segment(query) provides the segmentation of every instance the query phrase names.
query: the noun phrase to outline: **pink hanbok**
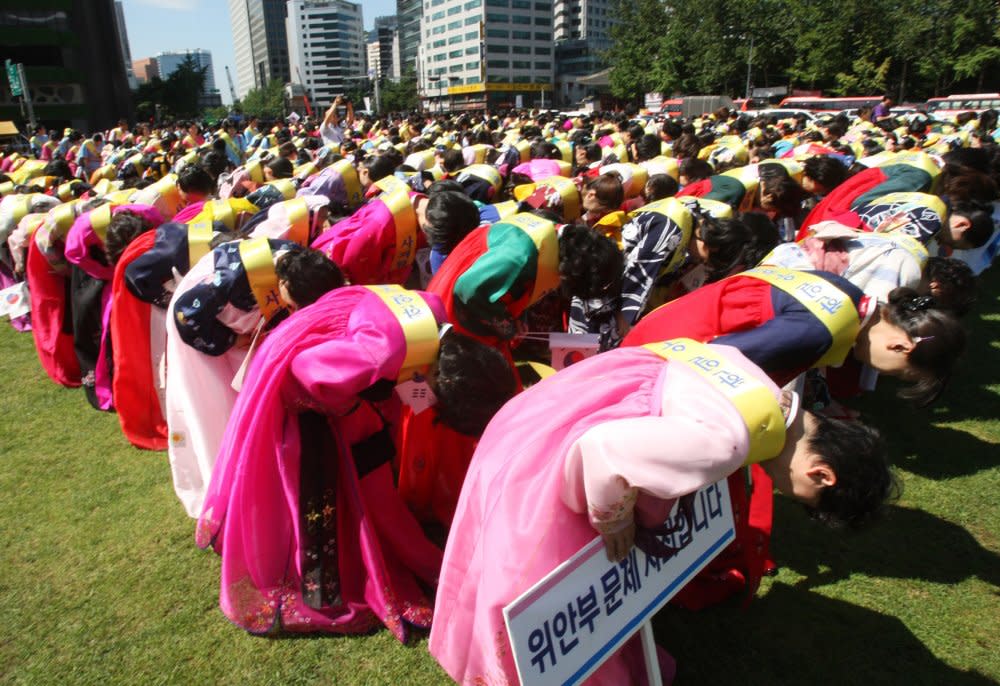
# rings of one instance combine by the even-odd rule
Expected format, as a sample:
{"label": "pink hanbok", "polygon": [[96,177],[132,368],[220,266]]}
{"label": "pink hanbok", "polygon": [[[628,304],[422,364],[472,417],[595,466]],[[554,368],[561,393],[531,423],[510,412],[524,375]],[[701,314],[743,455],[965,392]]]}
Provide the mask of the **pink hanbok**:
{"label": "pink hanbok", "polygon": [[[597,530],[614,531],[634,508],[637,523],[648,526],[663,523],[675,499],[731,474],[742,465],[749,449],[748,431],[739,413],[723,395],[683,364],[667,362],[646,348],[622,348],[577,363],[516,396],[494,418],[481,439],[468,471],[446,547],[429,646],[430,652],[458,684],[519,684],[501,610],[599,534]],[[608,660],[586,683],[613,686],[644,682],[642,657],[624,654],[637,649],[634,640]],[[764,383],[778,398],[779,388],[734,348],[717,346],[720,352]]]}
{"label": "pink hanbok", "polygon": [[[400,407],[392,389],[405,357],[406,341],[398,320],[377,295],[362,287],[346,287],[331,292],[291,316],[270,334],[254,358],[226,431],[196,535],[199,546],[211,546],[222,555],[220,606],[230,620],[254,634],[277,631],[354,633],[367,632],[382,622],[403,642],[407,624],[429,627],[432,607],[417,581],[433,584],[440,568],[441,552],[426,537],[393,488],[391,432]],[[446,320],[440,299],[421,292],[440,324]]]}
{"label": "pink hanbok", "polygon": [[[228,418],[235,402],[237,392],[231,385],[248,352],[247,348],[235,346],[218,356],[207,355],[186,344],[181,338],[173,314],[178,297],[198,284],[211,280],[215,271],[215,255],[210,251],[196,263],[180,282],[167,309],[167,369],[166,414],[168,429],[168,451],[175,492],[190,517],[197,518],[201,512],[202,504]],[[248,312],[228,306],[217,318],[238,334],[252,334],[260,320],[260,312],[256,308]]]}

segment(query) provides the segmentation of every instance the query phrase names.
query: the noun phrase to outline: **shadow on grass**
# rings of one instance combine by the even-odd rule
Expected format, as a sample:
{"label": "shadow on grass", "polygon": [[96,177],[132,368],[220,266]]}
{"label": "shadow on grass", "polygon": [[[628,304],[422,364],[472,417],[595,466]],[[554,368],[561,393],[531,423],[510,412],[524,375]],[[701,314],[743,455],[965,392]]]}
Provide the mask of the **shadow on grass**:
{"label": "shadow on grass", "polygon": [[963,527],[921,510],[897,506],[888,506],[884,520],[866,530],[856,533],[825,532],[822,525],[803,516],[798,505],[777,496],[775,500],[775,530],[773,544],[777,564],[806,577],[795,586],[805,589],[829,585],[859,573],[872,577],[919,580],[950,585],[974,577],[1000,588],[1000,556],[985,548]]}
{"label": "shadow on grass", "polygon": [[957,670],[936,658],[899,619],[800,588],[775,582],[765,596],[755,601],[750,612],[725,607],[694,613],[670,607],[658,615],[654,623],[660,643],[674,655],[679,665],[675,686],[734,683],[750,686],[757,684],[917,685],[986,686],[996,682],[980,673]]}

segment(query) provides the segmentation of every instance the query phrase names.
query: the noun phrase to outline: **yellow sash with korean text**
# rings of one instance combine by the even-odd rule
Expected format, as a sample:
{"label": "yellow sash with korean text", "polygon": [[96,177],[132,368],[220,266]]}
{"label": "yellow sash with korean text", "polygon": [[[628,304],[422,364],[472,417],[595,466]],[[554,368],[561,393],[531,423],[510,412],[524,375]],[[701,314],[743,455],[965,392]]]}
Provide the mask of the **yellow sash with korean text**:
{"label": "yellow sash with korean text", "polygon": [[475,164],[462,169],[458,174],[467,174],[484,181],[490,184],[495,190],[499,190],[502,184],[502,180],[497,169],[487,164]]}
{"label": "yellow sash with korean text", "polygon": [[403,269],[412,264],[416,252],[417,234],[417,216],[409,195],[411,189],[405,183],[393,176],[387,176],[374,183],[383,192],[378,199],[382,201],[389,210],[394,219],[396,244],[392,267],[393,271]]}
{"label": "yellow sash with korean text", "polygon": [[108,227],[112,218],[112,210],[113,206],[110,202],[97,208],[90,213],[89,220],[93,231],[100,239],[102,243],[106,242]]}
{"label": "yellow sash with korean text", "polygon": [[240,257],[246,273],[250,287],[264,320],[269,321],[283,306],[278,288],[278,278],[275,270],[274,261],[267,237],[261,237],[240,242],[239,247]]}
{"label": "yellow sash with korean text", "polygon": [[406,354],[396,383],[408,381],[417,373],[423,374],[437,358],[439,343],[437,320],[431,308],[419,293],[405,289],[397,284],[368,286],[367,288],[380,297],[383,302],[387,305],[402,327],[406,343]]}
{"label": "yellow sash with korean text", "polygon": [[339,174],[344,184],[347,200],[347,205],[352,208],[360,205],[363,199],[363,194],[358,176],[357,170],[349,160],[344,159],[336,162],[332,165],[333,169]]}
{"label": "yellow sash with korean text", "polygon": [[294,198],[285,202],[287,220],[289,224],[289,230],[286,238],[307,247],[310,241],[310,223],[308,203],[302,198]]}
{"label": "yellow sash with korean text", "polygon": [[766,385],[708,345],[686,338],[677,338],[643,346],[668,361],[681,363],[693,371],[729,400],[742,417],[749,433],[749,449],[744,464],[752,464],[776,457],[784,446],[786,431],[784,418],[778,402],[773,393]]}
{"label": "yellow sash with korean text", "polygon": [[534,244],[537,251],[537,264],[534,284],[529,304],[537,302],[548,292],[556,289],[560,284],[558,235],[554,223],[535,215],[524,213],[519,213],[507,218],[502,222],[515,226],[527,234]]}
{"label": "yellow sash with korean text", "polygon": [[831,335],[832,345],[813,366],[841,366],[854,344],[860,328],[860,316],[850,297],[817,274],[780,267],[764,266],[743,272],[735,276],[746,276],[762,280],[783,291],[803,305],[821,322]]}

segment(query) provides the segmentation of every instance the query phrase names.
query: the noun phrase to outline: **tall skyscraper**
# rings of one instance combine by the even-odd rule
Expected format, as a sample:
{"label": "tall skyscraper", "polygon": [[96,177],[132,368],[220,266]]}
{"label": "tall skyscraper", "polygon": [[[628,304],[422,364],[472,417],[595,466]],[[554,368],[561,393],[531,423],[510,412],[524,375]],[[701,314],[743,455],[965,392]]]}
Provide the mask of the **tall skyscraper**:
{"label": "tall skyscraper", "polygon": [[[57,2],[40,2],[36,0],[5,0],[0,11],[0,42],[2,57],[23,63],[37,119],[51,128],[74,127],[88,132],[112,126],[121,118],[131,117],[132,105],[113,0],[61,0]],[[19,105],[6,87],[0,89],[0,119],[23,121]]]}
{"label": "tall skyscraper", "polygon": [[556,61],[557,99],[560,104],[566,105],[577,102],[587,94],[587,88],[577,83],[577,77],[594,73],[608,66],[603,54],[611,47],[610,30],[617,21],[613,9],[613,0],[554,0],[554,38],[556,42]]}
{"label": "tall skyscraper", "polygon": [[431,0],[421,22],[421,42],[418,58],[418,87],[424,106],[431,109],[474,109],[521,105],[525,107],[552,105],[553,76],[553,7],[549,0]]}
{"label": "tall skyscraper", "polygon": [[332,102],[335,96],[346,92],[359,80],[365,77],[366,48],[361,5],[345,0],[288,0],[287,30],[289,59],[294,82],[302,82],[317,108],[324,108]]}
{"label": "tall skyscraper", "polygon": [[132,60],[125,21],[123,7],[121,0],[115,0],[115,16],[119,39],[128,81],[130,89],[134,89],[139,85],[132,69]]}
{"label": "tall skyscraper", "polygon": [[154,58],[156,60],[158,73],[161,79],[166,79],[190,56],[198,66],[207,68],[204,90],[205,94],[216,91],[211,51],[199,49],[180,51],[167,51],[158,53]]}
{"label": "tall skyscraper", "polygon": [[421,24],[423,13],[423,0],[396,0],[400,50],[401,74],[409,71],[418,72],[417,65],[418,49],[421,42]]}
{"label": "tall skyscraper", "polygon": [[368,35],[368,67],[370,73],[373,69],[380,78],[389,78],[397,81],[401,74],[401,63],[398,25],[396,16],[376,17],[374,29]]}
{"label": "tall skyscraper", "polygon": [[285,23],[287,12],[286,0],[229,0],[229,8],[236,60],[237,96],[243,98],[249,90],[264,86],[273,78],[287,84],[291,79]]}

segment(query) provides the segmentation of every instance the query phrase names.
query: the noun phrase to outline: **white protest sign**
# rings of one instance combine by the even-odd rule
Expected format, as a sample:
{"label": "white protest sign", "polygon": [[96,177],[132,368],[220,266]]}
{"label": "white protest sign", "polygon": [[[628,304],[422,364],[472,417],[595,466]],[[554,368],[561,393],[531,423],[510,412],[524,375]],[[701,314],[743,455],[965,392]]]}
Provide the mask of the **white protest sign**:
{"label": "white protest sign", "polygon": [[27,288],[26,282],[19,282],[7,288],[0,290],[0,316],[6,315],[13,319],[30,313],[30,299]]}
{"label": "white protest sign", "polygon": [[668,546],[680,549],[668,559],[650,557],[635,547],[621,563],[607,561],[603,541],[599,536],[505,608],[504,615],[519,677],[524,686],[570,686],[582,682],[629,639],[691,579],[733,540],[735,534],[727,481],[721,480],[702,489],[695,496],[691,527],[675,511],[668,523],[680,524],[679,532],[660,538]]}

